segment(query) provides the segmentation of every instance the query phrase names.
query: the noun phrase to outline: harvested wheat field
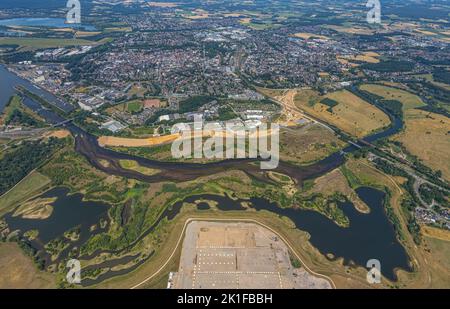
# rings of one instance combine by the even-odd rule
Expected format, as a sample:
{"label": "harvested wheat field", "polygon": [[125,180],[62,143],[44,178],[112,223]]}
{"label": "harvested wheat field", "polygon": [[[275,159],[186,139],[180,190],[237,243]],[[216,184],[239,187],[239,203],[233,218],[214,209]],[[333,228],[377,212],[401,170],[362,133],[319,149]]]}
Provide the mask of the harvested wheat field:
{"label": "harvested wheat field", "polygon": [[295,37],[300,38],[305,40],[309,40],[311,38],[327,39],[329,39],[328,37],[311,33],[296,33],[292,35]]}
{"label": "harvested wheat field", "polygon": [[445,241],[450,242],[450,231],[442,229],[424,225],[422,227],[421,225],[421,230],[424,235],[429,237],[439,239]]}
{"label": "harvested wheat field", "polygon": [[[310,90],[298,91],[295,101],[297,106],[313,116],[318,118],[339,128],[347,133],[360,138],[368,135],[374,131],[390,125],[390,121],[388,116],[380,110],[357,96],[346,90],[342,90],[328,94],[324,96],[320,96],[317,92]],[[320,102],[326,98],[336,102],[338,104],[332,108]]]}
{"label": "harvested wheat field", "polygon": [[424,164],[436,170],[442,171],[443,175],[446,180],[450,180],[450,162],[448,158],[450,151],[450,119],[442,115],[419,110],[412,109],[405,112],[405,120],[406,126],[405,130],[394,138],[402,143],[406,147],[408,151],[422,160]]}

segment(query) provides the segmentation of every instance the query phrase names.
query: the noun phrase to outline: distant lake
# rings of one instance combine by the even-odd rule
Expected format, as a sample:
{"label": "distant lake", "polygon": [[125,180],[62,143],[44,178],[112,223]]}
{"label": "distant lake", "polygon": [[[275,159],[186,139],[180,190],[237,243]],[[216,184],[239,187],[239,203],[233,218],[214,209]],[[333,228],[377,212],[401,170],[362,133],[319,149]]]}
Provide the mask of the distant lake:
{"label": "distant lake", "polygon": [[86,30],[96,30],[96,26],[81,24],[67,24],[65,19],[61,18],[14,18],[12,19],[6,19],[0,20],[0,26],[23,26],[38,27],[61,28],[78,28]]}

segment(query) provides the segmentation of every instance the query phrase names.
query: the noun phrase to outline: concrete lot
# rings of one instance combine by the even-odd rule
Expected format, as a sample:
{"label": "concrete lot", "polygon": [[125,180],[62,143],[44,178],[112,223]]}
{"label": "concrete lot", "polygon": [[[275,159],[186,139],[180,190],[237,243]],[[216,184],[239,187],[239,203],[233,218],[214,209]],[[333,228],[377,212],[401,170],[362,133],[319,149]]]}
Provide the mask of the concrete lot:
{"label": "concrete lot", "polygon": [[287,246],[272,232],[254,223],[234,222],[217,222],[193,221],[187,226],[180,262],[179,271],[172,274],[168,284],[173,288],[180,289],[269,289],[292,288],[332,288],[327,280],[313,276],[302,268],[294,268],[291,263]]}

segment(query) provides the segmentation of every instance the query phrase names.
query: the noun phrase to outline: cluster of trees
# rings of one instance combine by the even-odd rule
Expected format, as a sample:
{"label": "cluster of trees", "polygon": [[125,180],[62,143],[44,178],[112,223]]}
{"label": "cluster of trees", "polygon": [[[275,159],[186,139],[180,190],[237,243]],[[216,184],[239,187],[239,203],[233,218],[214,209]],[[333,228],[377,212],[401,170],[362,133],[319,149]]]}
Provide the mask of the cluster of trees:
{"label": "cluster of trees", "polygon": [[437,68],[433,73],[433,77],[436,81],[448,84],[450,84],[450,72],[444,69],[440,68]]}
{"label": "cluster of trees", "polygon": [[405,213],[407,217],[407,228],[410,233],[412,236],[415,243],[419,245],[421,242],[420,226],[417,222],[414,215],[415,207],[416,209],[417,205],[413,200],[408,197],[408,198],[404,199],[402,202],[401,206]]}
{"label": "cluster of trees", "polygon": [[208,103],[216,99],[215,97],[211,96],[195,96],[187,99],[179,103],[179,112],[182,113],[190,112],[198,110],[199,108]]}
{"label": "cluster of trees", "polygon": [[446,195],[443,191],[436,187],[428,185],[429,184],[424,184],[420,186],[419,191],[422,198],[426,203],[430,204],[434,201],[443,206],[450,208],[450,203],[447,199]]}
{"label": "cluster of trees", "polygon": [[15,109],[9,116],[7,120],[5,122],[6,125],[12,125],[10,124],[18,125],[22,125],[30,127],[40,127],[42,124],[32,117],[26,113],[23,112],[18,109]]}
{"label": "cluster of trees", "polygon": [[377,63],[368,63],[361,66],[364,69],[380,72],[386,73],[389,72],[408,72],[413,70],[415,66],[413,62],[401,60],[386,60],[388,61],[384,61]]}
{"label": "cluster of trees", "polygon": [[325,98],[321,100],[320,103],[328,106],[329,108],[326,110],[331,113],[332,113],[335,106],[336,106],[340,104],[336,101],[332,99],[328,98]]}
{"label": "cluster of trees", "polygon": [[47,141],[34,141],[24,142],[19,146],[13,147],[12,151],[7,152],[0,161],[0,195],[5,193],[15,185],[30,172],[41,164],[52,155],[55,150],[63,146],[65,142],[61,139],[51,138]]}

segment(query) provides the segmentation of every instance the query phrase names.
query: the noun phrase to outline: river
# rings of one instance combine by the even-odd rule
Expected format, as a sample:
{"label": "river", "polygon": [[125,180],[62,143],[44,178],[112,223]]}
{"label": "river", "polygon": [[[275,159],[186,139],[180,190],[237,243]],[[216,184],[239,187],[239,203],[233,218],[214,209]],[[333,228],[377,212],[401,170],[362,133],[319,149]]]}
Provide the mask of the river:
{"label": "river", "polygon": [[66,102],[47,91],[35,85],[29,81],[24,79],[9,71],[4,65],[0,64],[0,112],[2,112],[5,106],[9,101],[9,100],[16,92],[15,88],[19,85],[36,95],[44,99],[51,104],[59,108],[63,111],[67,113],[74,109],[73,105]]}
{"label": "river", "polygon": [[[367,216],[354,210],[353,205],[346,203],[339,205],[350,220],[350,228],[341,228],[321,214],[313,211],[283,209],[262,199],[252,199],[251,203],[256,210],[267,210],[291,218],[298,228],[311,234],[311,244],[324,254],[331,253],[337,258],[342,257],[346,262],[364,266],[368,259],[377,258],[382,262],[382,273],[389,279],[395,279],[395,269],[400,268],[410,270],[407,254],[396,238],[392,225],[387,218],[383,208],[383,192],[368,188],[361,188],[357,192],[372,210]],[[151,183],[165,181],[186,181],[228,170],[240,170],[262,181],[271,182],[260,170],[254,159],[228,160],[206,164],[161,162],[113,151],[99,146],[97,139],[72,123],[65,125],[75,137],[75,149],[95,167],[109,174],[132,178]],[[344,154],[338,152],[312,165],[301,167],[281,161],[276,171],[290,176],[300,185],[304,180],[319,177],[340,166],[345,162]],[[27,81],[16,76],[0,65],[0,104],[5,104],[14,92],[14,86],[22,86],[48,100],[53,104],[71,110],[73,107]],[[153,231],[163,218],[172,219],[176,216],[183,205],[182,201],[165,210],[161,217],[135,241],[122,251],[130,248],[141,239]],[[118,162],[123,159],[137,161],[140,165],[160,170],[157,175],[147,176],[134,171],[123,169]],[[363,139],[369,142],[397,133],[402,128],[402,121],[389,114],[393,125],[385,130]],[[49,109],[40,115],[50,122],[58,121],[62,118]],[[219,209],[226,210],[233,203],[232,199],[218,201]],[[218,196],[200,196],[189,198],[185,201],[191,201],[195,198],[218,200]],[[38,103],[28,98],[26,106],[32,106],[34,110],[39,110]],[[107,251],[96,251],[92,255],[82,257],[87,259]],[[23,226],[24,221],[16,221],[18,226],[32,228],[32,225]],[[357,148],[350,146],[343,151],[350,152]],[[109,165],[102,164],[101,160],[109,161]],[[15,220],[8,216],[9,223]],[[78,218],[80,223],[84,223],[83,218]],[[112,276],[105,274],[103,278]],[[64,200],[65,196],[59,196]]]}

